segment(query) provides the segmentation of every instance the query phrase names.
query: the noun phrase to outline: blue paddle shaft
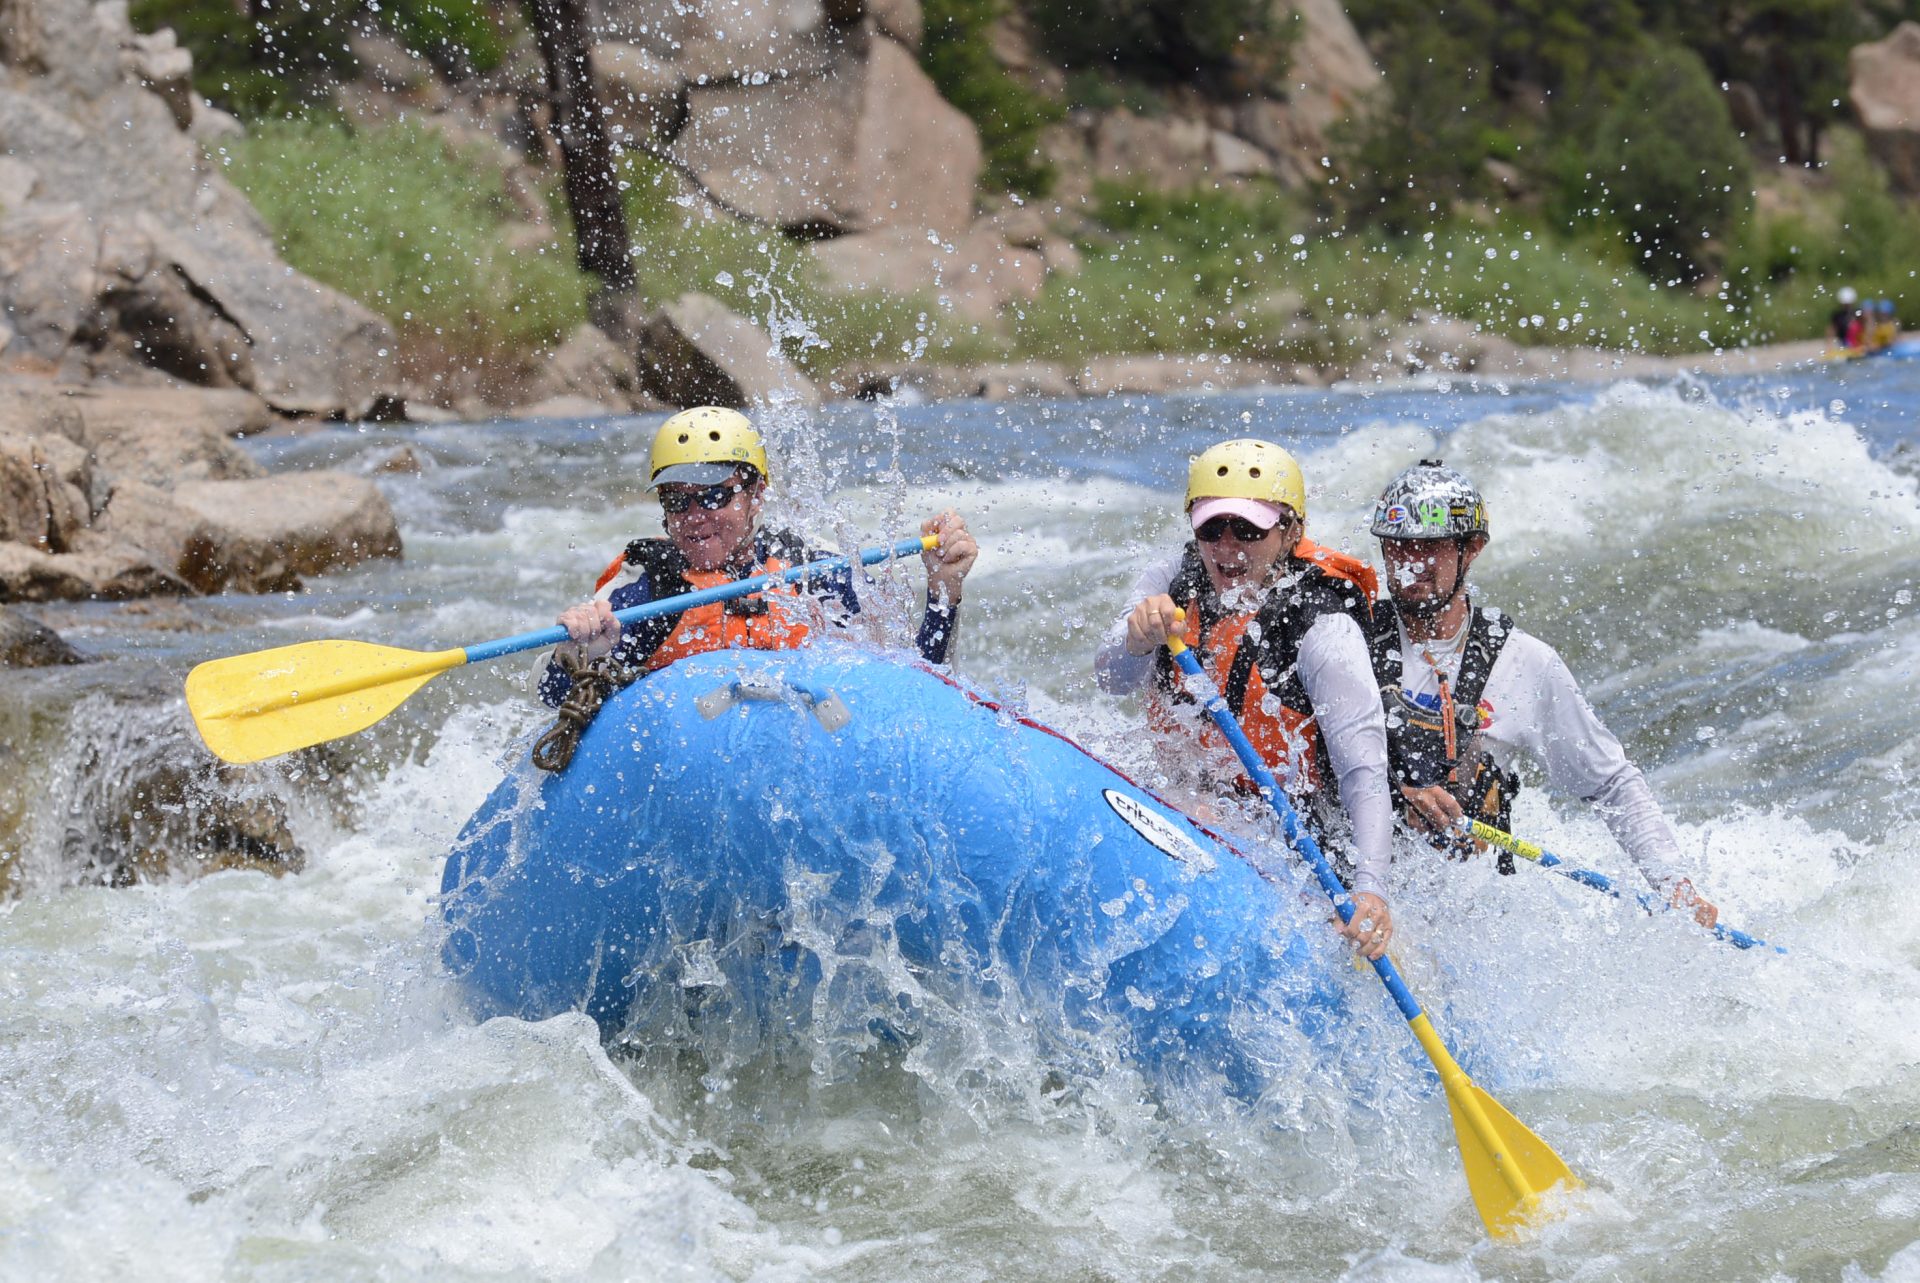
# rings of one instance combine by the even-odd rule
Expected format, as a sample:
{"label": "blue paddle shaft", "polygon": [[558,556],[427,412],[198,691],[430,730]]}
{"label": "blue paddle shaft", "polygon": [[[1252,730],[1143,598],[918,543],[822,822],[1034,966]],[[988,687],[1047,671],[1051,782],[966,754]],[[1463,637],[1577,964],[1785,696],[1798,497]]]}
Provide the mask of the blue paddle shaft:
{"label": "blue paddle shaft", "polygon": [[[1593,870],[1570,867],[1549,852],[1542,850],[1540,863],[1543,867],[1551,868],[1572,880],[1619,899],[1625,898],[1622,891],[1607,877]],[[1742,949],[1764,946],[1766,942],[1737,929],[1716,922],[1710,929],[1715,936]],[[1644,910],[1651,914],[1662,909],[1662,904],[1653,896],[1645,892],[1635,892],[1635,898]],[[1777,952],[1786,953],[1784,948],[1773,946]]]}
{"label": "blue paddle shaft", "polygon": [[[1624,899],[1624,895],[1612,880],[1597,871],[1569,866],[1557,856],[1543,848],[1536,848],[1539,852],[1538,863],[1544,868],[1552,869],[1566,878],[1618,899]],[[1744,950],[1764,946],[1767,942],[1732,927],[1717,923],[1709,929],[1718,938]],[[1640,891],[1635,897],[1644,910],[1651,914],[1664,907],[1652,896]],[[1784,954],[1788,950],[1779,946],[1771,946],[1776,952]]]}
{"label": "blue paddle shaft", "polygon": [[[892,545],[863,550],[856,556],[824,559],[690,593],[664,598],[614,612],[614,617],[624,624],[655,616],[679,612],[715,602],[742,597],[799,580],[815,578],[849,568],[854,564],[867,565],[918,554],[927,546],[921,537],[903,539]],[[466,662],[470,664],[567,642],[569,635],[563,626],[549,628],[465,647]]]}
{"label": "blue paddle shaft", "polygon": [[[1351,898],[1281,788],[1252,745],[1218,691],[1189,648],[1183,646],[1172,655],[1189,680],[1189,691],[1204,694],[1203,707],[1231,744],[1241,762],[1281,822],[1287,841],[1307,862],[1344,923],[1352,920],[1355,909]],[[1387,955],[1371,962],[1404,1017],[1410,1022],[1420,1018],[1422,1010]]]}

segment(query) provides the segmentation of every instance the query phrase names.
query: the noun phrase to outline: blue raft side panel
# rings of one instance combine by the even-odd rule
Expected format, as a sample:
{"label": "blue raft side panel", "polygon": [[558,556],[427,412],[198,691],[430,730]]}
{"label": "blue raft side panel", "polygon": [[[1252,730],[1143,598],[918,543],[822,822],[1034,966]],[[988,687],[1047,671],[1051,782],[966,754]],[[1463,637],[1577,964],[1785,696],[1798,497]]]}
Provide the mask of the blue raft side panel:
{"label": "blue raft side panel", "polygon": [[[1317,1041],[1344,1003],[1332,971],[1341,955],[1292,889],[1268,883],[1240,854],[1073,744],[1001,711],[918,665],[831,645],[790,652],[729,651],[686,659],[615,694],[589,728],[563,776],[517,768],[472,817],[448,858],[443,881],[444,957],[477,1014],[542,1018],[585,1009],[609,1038],[643,1037],[677,1005],[723,993],[735,1018],[803,1028],[820,1009],[822,978],[844,987],[855,970],[878,995],[874,1035],[911,1042],[921,1004],[1018,1003],[1056,1056],[1101,1059],[1118,1049],[1150,1072],[1218,1073],[1236,1094],[1255,1095],[1293,1040],[1267,1037],[1278,1024]],[[851,719],[831,733],[809,706],[833,692]],[[711,721],[696,708],[697,697],[749,688]]]}

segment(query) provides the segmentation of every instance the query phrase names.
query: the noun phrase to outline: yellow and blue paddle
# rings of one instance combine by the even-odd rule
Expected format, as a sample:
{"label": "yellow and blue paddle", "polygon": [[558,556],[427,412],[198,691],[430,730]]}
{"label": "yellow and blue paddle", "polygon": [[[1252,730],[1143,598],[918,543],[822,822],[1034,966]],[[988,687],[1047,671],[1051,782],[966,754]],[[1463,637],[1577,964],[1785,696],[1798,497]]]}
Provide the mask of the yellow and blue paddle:
{"label": "yellow and blue paddle", "polygon": [[[1487,824],[1462,815],[1453,824],[1457,832],[1488,842],[1581,884],[1619,899],[1625,899],[1625,893],[1610,879],[1596,871],[1569,866],[1551,852]],[[1718,938],[1739,948],[1771,947],[1783,955],[1788,950],[1779,946],[1768,946],[1766,942],[1727,925],[1716,922],[1709,930]],[[1636,892],[1636,899],[1649,914],[1658,911],[1663,907],[1656,898],[1644,892]]]}
{"label": "yellow and blue paddle", "polygon": [[[1552,1149],[1467,1076],[1446,1047],[1388,957],[1382,956],[1371,963],[1438,1073],[1445,1090],[1471,1195],[1487,1231],[1495,1237],[1510,1237],[1537,1212],[1542,1196],[1556,1185],[1578,1190],[1582,1184]],[[1167,649],[1188,679],[1188,690],[1206,695],[1203,704],[1280,820],[1288,843],[1305,859],[1344,922],[1352,921],[1353,902],[1219,693],[1184,642],[1177,635],[1168,641]]]}
{"label": "yellow and blue paddle", "polygon": [[[274,648],[205,662],[193,668],[184,685],[188,705],[203,740],[218,757],[233,763],[253,762],[353,734],[384,718],[431,678],[449,669],[549,646],[568,640],[566,630],[559,626],[461,648],[427,652],[347,640],[325,640]],[[626,623],[753,594],[796,581],[912,555],[937,546],[938,536],[928,535],[862,551],[856,556],[825,559],[616,611],[615,619]]]}

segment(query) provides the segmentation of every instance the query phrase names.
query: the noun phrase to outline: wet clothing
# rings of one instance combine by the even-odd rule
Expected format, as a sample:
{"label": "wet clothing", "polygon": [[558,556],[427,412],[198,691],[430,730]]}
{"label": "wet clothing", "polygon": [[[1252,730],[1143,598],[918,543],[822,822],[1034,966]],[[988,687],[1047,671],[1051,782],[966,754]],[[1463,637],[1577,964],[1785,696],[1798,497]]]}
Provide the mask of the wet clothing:
{"label": "wet clothing", "polygon": [[[1194,650],[1259,756],[1291,790],[1302,795],[1325,793],[1331,786],[1324,751],[1314,730],[1314,705],[1299,676],[1299,646],[1308,627],[1324,613],[1364,613],[1375,589],[1370,573],[1364,586],[1309,561],[1297,558],[1262,600],[1235,611],[1227,606],[1213,587],[1195,543],[1189,543],[1167,592],[1195,624]],[[1182,686],[1177,664],[1164,649],[1154,656],[1154,679],[1148,690],[1148,718],[1157,733],[1193,733],[1216,755],[1229,748],[1209,717],[1195,717],[1196,701]],[[1243,791],[1257,792],[1250,779],[1240,779]]]}
{"label": "wet clothing", "polygon": [[1190,735],[1201,766],[1222,765],[1228,778],[1239,779],[1238,764],[1199,704],[1183,691],[1164,651],[1137,656],[1126,651],[1126,618],[1148,596],[1166,593],[1188,610],[1199,632],[1196,657],[1213,678],[1255,744],[1300,805],[1303,817],[1323,832],[1350,827],[1352,890],[1385,897],[1392,819],[1388,800],[1384,719],[1356,612],[1364,611],[1370,593],[1300,556],[1293,556],[1276,582],[1238,602],[1215,594],[1193,543],[1180,553],[1148,569],[1135,584],[1119,619],[1104,638],[1094,665],[1102,689],[1113,694],[1144,693],[1154,725]]}
{"label": "wet clothing", "polygon": [[[733,647],[783,649],[805,644],[822,615],[835,624],[861,612],[852,566],[843,566],[780,588],[671,614],[625,623],[609,661],[634,673],[647,673],[692,654]],[[636,539],[601,578],[597,593],[616,611],[727,582],[781,571],[827,555],[811,549],[789,533],[760,531],[753,540],[751,561],[724,572],[692,572],[668,539]],[[915,642],[920,653],[929,663],[944,663],[950,654],[958,619],[958,604],[946,606],[930,596]],[[573,682],[558,664],[550,660],[538,686],[540,698],[557,708]]]}
{"label": "wet clothing", "polygon": [[[1438,708],[1440,676],[1458,693],[1473,675],[1462,676],[1463,663],[1476,651],[1473,636],[1476,624],[1482,632],[1481,653],[1490,644],[1496,620],[1505,628],[1473,708],[1472,751],[1483,754],[1495,777],[1518,782],[1512,771],[1521,755],[1530,756],[1543,767],[1550,787],[1592,803],[1617,841],[1653,886],[1668,891],[1682,878],[1677,840],[1640,771],[1627,758],[1619,741],[1596,716],[1558,653],[1495,611],[1473,609],[1460,633],[1417,646],[1409,641],[1389,601],[1377,603],[1374,616],[1391,641],[1374,632],[1374,654],[1393,653],[1395,675],[1409,703],[1429,709]],[[1500,802],[1510,806],[1510,791]]]}

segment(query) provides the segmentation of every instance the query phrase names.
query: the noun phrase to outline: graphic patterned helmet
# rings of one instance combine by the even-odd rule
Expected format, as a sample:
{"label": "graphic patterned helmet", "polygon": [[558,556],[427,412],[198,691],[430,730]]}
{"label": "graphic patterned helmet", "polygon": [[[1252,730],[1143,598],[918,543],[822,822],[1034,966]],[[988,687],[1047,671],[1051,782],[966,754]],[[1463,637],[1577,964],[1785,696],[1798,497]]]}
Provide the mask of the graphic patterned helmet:
{"label": "graphic patterned helmet", "polygon": [[1246,498],[1290,507],[1303,522],[1306,512],[1304,476],[1297,462],[1289,452],[1274,443],[1253,439],[1237,439],[1216,444],[1191,460],[1185,505],[1190,510],[1197,501],[1210,498]]}
{"label": "graphic patterned helmet", "polygon": [[1478,490],[1464,475],[1436,460],[1424,460],[1397,475],[1380,494],[1369,531],[1378,538],[1411,540],[1464,538],[1476,534],[1487,534],[1489,530],[1484,503]]}
{"label": "graphic patterned helmet", "polygon": [[731,409],[707,406],[682,410],[664,421],[654,437],[650,454],[650,484],[716,484],[726,481],[740,465],[751,467],[763,478],[768,476],[767,456],[760,436],[743,414]]}

